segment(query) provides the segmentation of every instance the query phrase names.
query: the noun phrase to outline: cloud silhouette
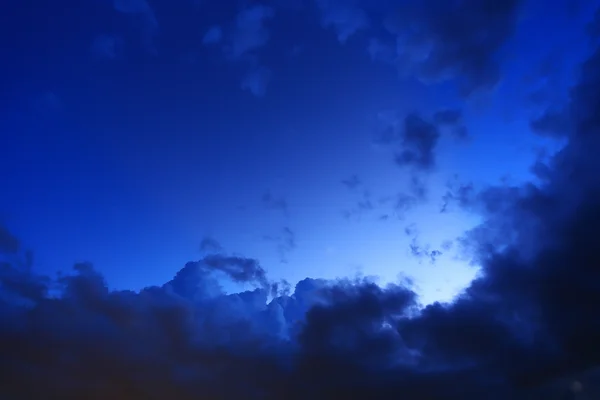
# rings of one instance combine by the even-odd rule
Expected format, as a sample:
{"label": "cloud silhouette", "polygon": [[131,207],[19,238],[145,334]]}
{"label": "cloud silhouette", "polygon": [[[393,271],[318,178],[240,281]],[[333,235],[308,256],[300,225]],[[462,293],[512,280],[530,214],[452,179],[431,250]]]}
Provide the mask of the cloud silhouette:
{"label": "cloud silhouette", "polygon": [[440,136],[439,131],[436,126],[426,121],[416,114],[409,114],[405,119],[402,133],[401,148],[397,153],[395,157],[395,162],[400,166],[413,166],[421,170],[429,170],[433,168],[435,164],[435,160],[434,151]]}
{"label": "cloud silhouette", "polygon": [[207,236],[201,240],[199,247],[201,252],[210,252],[217,253],[222,252],[223,248],[219,242],[215,239],[213,237]]}
{"label": "cloud silhouette", "polygon": [[436,162],[436,156],[435,152],[441,135],[438,124],[433,120],[428,120],[415,111],[407,114],[402,118],[396,115],[392,115],[380,114],[380,128],[376,133],[374,141],[377,144],[394,149],[395,153],[394,159],[397,165],[401,167],[408,167],[417,172],[428,172],[435,168]]}
{"label": "cloud silhouette", "polygon": [[458,78],[461,83],[462,94],[468,95],[477,90],[493,88],[500,81],[500,69],[497,58],[504,45],[512,35],[517,21],[518,12],[521,4],[521,0],[472,0],[457,2],[442,2],[435,0],[405,2],[394,9],[385,22],[386,28],[394,37],[394,44],[377,39],[368,47],[372,56],[385,62],[392,63],[404,73],[416,74],[424,82],[437,82],[449,79]]}
{"label": "cloud silhouette", "polygon": [[[343,211],[344,218],[349,220],[352,219],[360,220],[362,216],[376,209],[377,206],[375,202],[372,198],[370,191],[364,190],[358,193],[355,193],[355,202],[354,206],[350,208]],[[361,185],[359,181],[354,181],[352,177],[351,180],[341,182],[347,187],[354,191],[357,187]]]}

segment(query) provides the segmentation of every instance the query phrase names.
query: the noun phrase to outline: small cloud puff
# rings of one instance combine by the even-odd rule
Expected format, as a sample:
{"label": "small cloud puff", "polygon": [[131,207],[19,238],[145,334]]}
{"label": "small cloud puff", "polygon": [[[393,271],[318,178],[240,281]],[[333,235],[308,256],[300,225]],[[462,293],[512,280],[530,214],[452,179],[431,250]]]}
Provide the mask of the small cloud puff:
{"label": "small cloud puff", "polygon": [[215,25],[208,29],[203,38],[202,42],[206,45],[216,44],[222,41],[223,33],[221,27],[217,25]]}

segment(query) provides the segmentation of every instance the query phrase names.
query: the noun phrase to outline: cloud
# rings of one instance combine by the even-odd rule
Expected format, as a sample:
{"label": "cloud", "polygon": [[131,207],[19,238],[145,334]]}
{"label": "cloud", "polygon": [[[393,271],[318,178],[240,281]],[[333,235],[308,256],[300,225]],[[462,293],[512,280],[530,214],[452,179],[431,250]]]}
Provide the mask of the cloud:
{"label": "cloud", "polygon": [[362,183],[359,178],[356,174],[355,174],[346,179],[342,180],[341,183],[348,188],[348,189],[353,190],[360,186]]}
{"label": "cloud", "polygon": [[159,24],[153,9],[146,0],[113,0],[114,9],[118,12],[130,15],[141,22],[140,35],[141,33],[141,39],[146,50],[150,53],[154,54],[158,51],[155,46],[155,41],[159,28]]}
{"label": "cloud", "polygon": [[[386,44],[389,50],[383,51],[380,47],[376,54],[385,56],[382,60],[391,62],[405,73],[415,74],[425,82],[437,82],[456,78],[460,81],[462,93],[468,95],[477,90],[493,88],[499,81],[501,77],[498,59],[500,51],[513,34],[521,1],[517,0],[472,0],[457,2],[445,2],[434,0],[403,2],[385,22],[387,30],[395,37],[395,44]],[[394,52],[394,57],[389,57],[390,50]],[[369,48],[373,55],[374,44]],[[380,45],[385,42],[377,41]]]}
{"label": "cloud", "polygon": [[242,89],[250,92],[256,97],[264,97],[266,93],[266,89],[271,79],[272,73],[270,69],[266,67],[261,66],[257,66],[247,72],[243,79],[242,78],[241,87]]}
{"label": "cloud", "polygon": [[437,157],[436,152],[441,136],[448,134],[462,141],[468,137],[468,132],[462,121],[462,114],[459,110],[451,109],[442,109],[428,117],[416,112],[410,112],[403,116],[393,113],[387,113],[383,112],[378,115],[379,126],[373,139],[375,145],[393,150],[395,163],[401,167],[410,169],[413,173],[412,182],[413,189],[417,188],[419,181],[423,180],[424,173],[432,172],[436,167]]}
{"label": "cloud", "polygon": [[280,234],[273,236],[269,235],[265,235],[264,238],[265,240],[275,242],[277,247],[277,251],[281,262],[287,264],[289,255],[297,247],[296,240],[296,235],[294,231],[290,228],[286,226],[281,229]]}
{"label": "cloud", "polygon": [[568,110],[551,108],[552,109],[547,109],[538,117],[531,121],[530,126],[532,131],[542,136],[549,137],[560,138],[568,135],[571,128],[570,116]]}
{"label": "cloud", "polygon": [[274,10],[270,7],[258,4],[244,9],[238,13],[230,39],[230,42],[227,47],[227,53],[233,59],[239,59],[256,50],[264,46],[269,41],[269,32],[266,26],[267,21],[274,17]]}
{"label": "cloud", "polygon": [[472,211],[471,207],[472,207],[477,197],[477,193],[474,185],[470,182],[464,183],[459,181],[457,176],[447,182],[446,187],[446,191],[442,197],[442,204],[439,211],[443,213],[451,211],[454,205],[458,205],[459,210],[463,210]]}
{"label": "cloud", "polygon": [[91,47],[91,52],[92,56],[98,59],[102,59],[113,60],[119,57],[123,47],[123,40],[119,37],[115,35],[103,34],[97,36],[94,40]]}
{"label": "cloud", "polygon": [[421,263],[423,260],[428,259],[431,264],[435,264],[438,258],[442,255],[441,251],[436,249],[432,250],[430,245],[426,244],[422,244],[419,239],[419,233],[415,224],[411,224],[404,227],[404,232],[411,240],[408,247],[410,256],[416,259]]}
{"label": "cloud", "polygon": [[433,124],[424,120],[423,118],[416,114],[408,114],[405,118],[400,140],[401,149],[395,154],[395,163],[402,167],[407,166],[412,166],[419,170],[427,171],[432,169],[435,165],[435,156],[434,151],[438,142],[440,135],[438,128]]}
{"label": "cloud", "polygon": [[211,237],[207,236],[202,239],[199,247],[201,252],[208,252],[217,253],[222,252],[223,248],[219,242],[215,239]]}
{"label": "cloud", "polygon": [[367,47],[367,50],[370,56],[373,61],[380,61],[386,63],[394,63],[397,57],[396,52],[392,44],[388,43],[384,43],[383,41],[376,38],[371,38]]}
{"label": "cloud", "polygon": [[324,0],[314,0],[321,13],[321,24],[326,28],[332,28],[335,32],[340,43],[345,43],[348,39],[359,31],[367,28],[369,24],[369,20],[366,12],[359,7],[354,1]]}
{"label": "cloud", "polygon": [[4,225],[0,224],[0,253],[8,253],[12,254],[17,253],[20,249],[20,243],[19,239],[12,234]]}
{"label": "cloud", "polygon": [[[350,219],[355,218],[356,220],[360,220],[362,216],[376,209],[376,205],[372,198],[371,193],[367,190],[363,190],[360,194],[356,193],[357,197],[354,207],[343,211],[343,215],[345,219]],[[354,181],[350,181],[346,183],[355,183]]]}
{"label": "cloud", "polygon": [[453,136],[457,139],[463,141],[468,139],[469,135],[468,130],[465,125],[463,119],[462,111],[458,109],[447,109],[449,108],[439,110],[433,114],[432,118],[435,123],[442,128],[449,128]]}
{"label": "cloud", "polygon": [[398,219],[403,220],[408,212],[412,209],[418,204],[419,204],[419,200],[414,196],[404,193],[398,193],[393,200],[392,208],[394,213]]}
{"label": "cloud", "polygon": [[261,199],[264,207],[269,210],[277,210],[283,212],[287,216],[289,211],[288,210],[288,205],[287,200],[283,197],[277,197],[273,195],[269,190],[268,192],[264,193]]}
{"label": "cloud", "polygon": [[260,4],[256,4],[244,8],[238,12],[233,23],[224,30],[219,25],[212,26],[205,34],[203,38],[203,45],[212,46],[219,44],[225,55],[231,62],[244,63],[248,65],[247,70],[241,80],[240,85],[241,89],[249,92],[256,97],[265,97],[266,89],[272,77],[271,69],[260,64],[257,52],[268,43],[270,36],[266,23],[275,16],[274,8]]}
{"label": "cloud", "polygon": [[217,25],[215,25],[208,29],[203,37],[203,44],[208,45],[216,44],[220,42],[222,40],[223,34],[221,27]]}
{"label": "cloud", "polygon": [[[77,264],[72,274],[50,279],[6,262],[0,268],[0,364],[4,372],[0,377],[0,395],[4,398],[96,399],[115,398],[141,399],[162,398],[193,399],[199,397],[226,399],[242,398],[293,399],[366,398],[532,400],[561,396],[597,398],[600,394],[600,308],[600,175],[600,135],[600,48],[583,64],[579,81],[570,92],[571,125],[564,147],[546,161],[548,172],[544,182],[494,186],[478,191],[472,206],[484,220],[466,239],[481,267],[478,277],[451,303],[435,303],[422,308],[414,291],[405,283],[381,287],[366,279],[325,281],[307,278],[296,285],[294,292],[269,298],[273,284],[257,261],[239,256],[212,255],[188,264],[167,284],[135,292],[110,290],[99,273],[89,264]],[[223,273],[235,280],[253,283],[257,289],[235,294],[224,294],[214,274]]]}

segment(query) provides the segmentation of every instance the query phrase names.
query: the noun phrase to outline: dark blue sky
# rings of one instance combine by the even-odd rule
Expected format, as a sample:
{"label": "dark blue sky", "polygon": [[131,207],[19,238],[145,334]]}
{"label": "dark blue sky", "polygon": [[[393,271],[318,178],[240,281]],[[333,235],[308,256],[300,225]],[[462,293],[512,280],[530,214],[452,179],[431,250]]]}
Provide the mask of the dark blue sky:
{"label": "dark blue sky", "polygon": [[[535,153],[527,122],[533,111],[526,97],[544,77],[541,70],[559,54],[569,54],[568,60],[552,70],[553,90],[566,90],[573,65],[586,47],[580,22],[590,16],[581,10],[567,20],[564,5],[541,2],[520,6],[516,16],[492,16],[501,30],[481,52],[482,61],[453,59],[473,45],[469,32],[458,32],[455,38],[436,37],[433,44],[450,65],[436,68],[417,58],[427,47],[405,32],[415,50],[392,49],[394,34],[401,26],[402,5],[392,2],[368,3],[366,8],[356,2],[240,3],[146,2],[133,0],[60,3],[26,2],[10,5],[3,22],[7,63],[3,65],[3,119],[5,188],[12,195],[4,197],[0,206],[5,221],[35,253],[38,267],[47,273],[68,267],[75,261],[91,260],[114,287],[135,289],[165,281],[187,261],[199,257],[198,246],[205,235],[215,238],[228,250],[259,258],[272,276],[295,282],[307,276],[329,278],[352,275],[359,271],[390,281],[400,272],[413,276],[427,293],[427,301],[450,296],[471,278],[473,271],[446,251],[435,267],[410,257],[411,237],[403,234],[406,226],[416,224],[421,242],[439,250],[442,242],[455,239],[473,222],[468,217],[439,215],[438,210],[446,181],[458,173],[462,181],[494,182],[505,174],[522,180]],[[445,107],[461,112],[469,140],[457,140],[447,128],[435,145],[435,168],[420,176],[431,192],[426,202],[410,208],[399,222],[392,197],[407,193],[413,171],[394,163],[393,151],[373,145],[375,137],[410,111],[427,118]],[[412,11],[425,29],[444,36],[441,12],[422,6]],[[488,35],[486,22],[456,11],[458,17]],[[288,210],[269,210],[262,198],[268,193],[285,204]],[[358,208],[366,190],[370,196],[368,209],[344,219],[344,213]],[[544,40],[559,24],[568,29],[559,41]],[[460,91],[470,84],[488,92],[465,98]],[[351,191],[340,182],[356,175],[362,185]],[[472,79],[459,69],[479,69]],[[513,35],[515,20],[522,21]]]}
{"label": "dark blue sky", "polygon": [[[459,321],[463,298],[475,303],[481,289],[473,278],[485,279],[480,285],[505,300],[510,298],[489,270],[493,258],[515,249],[528,262],[549,246],[564,240],[564,226],[594,185],[594,178],[573,178],[594,168],[574,155],[597,148],[598,141],[581,144],[572,138],[586,128],[598,137],[597,120],[585,122],[594,112],[597,75],[593,70],[597,29],[592,23],[598,2],[524,0],[404,1],[325,0],[217,1],[209,0],[26,0],[3,5],[0,20],[3,61],[0,66],[0,184],[0,221],[6,261],[19,264],[26,250],[33,251],[33,274],[54,277],[59,270],[70,274],[74,263],[91,262],[111,290],[161,290],[176,276],[187,280],[186,262],[199,259],[197,276],[219,280],[228,294],[286,280],[292,289],[305,278],[324,279],[334,288],[328,313],[340,306],[339,296],[357,304],[364,294],[397,297],[397,291],[373,294],[374,287],[357,281],[351,290],[339,277],[374,276],[382,286],[394,282],[409,286],[401,304],[444,302]],[[271,307],[281,307],[285,337],[295,343],[291,320],[301,319],[310,306],[283,306],[284,299],[299,299],[267,290]],[[406,328],[421,338],[433,335],[428,318],[436,318],[436,303]],[[572,199],[551,200],[568,183],[585,189],[570,188]],[[428,361],[437,365],[460,362],[445,353]],[[547,354],[557,359],[559,376],[571,358]],[[75,276],[84,280],[97,273],[80,268]],[[311,324],[299,344],[310,347]],[[549,316],[536,329],[560,324]],[[186,297],[191,286],[168,295]],[[545,203],[537,197],[546,189],[550,193]],[[497,373],[507,365],[486,366]],[[512,357],[527,357],[522,347]],[[464,348],[465,360],[475,357]]]}

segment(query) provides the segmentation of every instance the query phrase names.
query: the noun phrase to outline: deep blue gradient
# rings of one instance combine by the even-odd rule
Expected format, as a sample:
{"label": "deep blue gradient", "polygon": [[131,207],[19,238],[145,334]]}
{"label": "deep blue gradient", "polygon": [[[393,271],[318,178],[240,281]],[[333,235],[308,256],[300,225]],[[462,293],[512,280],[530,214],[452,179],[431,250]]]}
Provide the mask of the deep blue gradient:
{"label": "deep blue gradient", "polygon": [[3,6],[0,15],[0,88],[0,213],[1,293],[0,364],[9,371],[0,398],[157,398],[278,398],[536,399],[549,393],[599,396],[596,369],[600,363],[598,299],[600,276],[597,255],[598,183],[600,122],[597,2],[522,0],[412,1],[320,0],[219,2],[212,0],[24,0]]}

